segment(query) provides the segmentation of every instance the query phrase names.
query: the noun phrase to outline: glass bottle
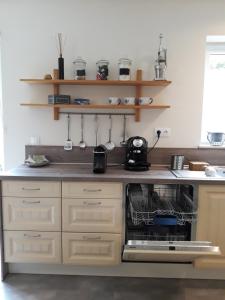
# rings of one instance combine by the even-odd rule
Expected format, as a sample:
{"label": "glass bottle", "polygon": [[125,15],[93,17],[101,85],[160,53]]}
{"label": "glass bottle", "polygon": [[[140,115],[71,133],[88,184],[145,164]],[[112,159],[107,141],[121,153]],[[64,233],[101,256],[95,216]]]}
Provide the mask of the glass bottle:
{"label": "glass bottle", "polygon": [[119,61],[119,80],[130,80],[131,78],[131,67],[132,61],[130,59],[126,58],[120,58]]}
{"label": "glass bottle", "polygon": [[109,70],[108,65],[109,67],[109,61],[105,60],[99,60],[99,62],[98,60],[96,64],[97,66],[97,70],[96,79],[99,80],[107,80],[108,78]]}
{"label": "glass bottle", "polygon": [[86,78],[86,61],[85,61],[80,57],[79,57],[73,62],[74,66],[74,70],[75,80],[85,80]]}

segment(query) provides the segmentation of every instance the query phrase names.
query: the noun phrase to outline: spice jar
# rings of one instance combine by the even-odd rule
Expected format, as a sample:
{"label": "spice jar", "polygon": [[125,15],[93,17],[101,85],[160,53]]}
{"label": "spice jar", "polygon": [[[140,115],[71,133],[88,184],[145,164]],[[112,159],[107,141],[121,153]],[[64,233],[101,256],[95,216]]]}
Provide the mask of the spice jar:
{"label": "spice jar", "polygon": [[126,58],[120,58],[119,61],[119,80],[130,80],[131,78],[131,67],[132,61],[130,59]]}
{"label": "spice jar", "polygon": [[85,80],[86,74],[86,69],[85,71],[86,65],[86,61],[85,61],[80,57],[79,57],[73,62],[74,66],[75,70],[74,69],[75,80]]}
{"label": "spice jar", "polygon": [[97,67],[97,71],[96,78],[98,80],[107,80],[107,79],[109,72],[108,65],[109,67],[109,61],[105,60],[100,60],[96,63]]}

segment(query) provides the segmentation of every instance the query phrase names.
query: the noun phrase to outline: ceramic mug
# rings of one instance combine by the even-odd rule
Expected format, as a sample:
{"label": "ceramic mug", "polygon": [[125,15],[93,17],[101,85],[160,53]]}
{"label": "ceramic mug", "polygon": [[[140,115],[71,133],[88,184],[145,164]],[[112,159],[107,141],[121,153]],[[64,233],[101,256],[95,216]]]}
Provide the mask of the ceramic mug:
{"label": "ceramic mug", "polygon": [[149,97],[140,97],[139,100],[139,104],[142,105],[148,105],[152,103],[153,102],[153,98]]}
{"label": "ceramic mug", "polygon": [[135,97],[125,97],[123,102],[125,103],[123,104],[130,105],[135,105],[136,100]]}
{"label": "ceramic mug", "polygon": [[111,104],[113,105],[117,105],[121,104],[121,99],[117,97],[109,97],[108,101],[110,105]]}

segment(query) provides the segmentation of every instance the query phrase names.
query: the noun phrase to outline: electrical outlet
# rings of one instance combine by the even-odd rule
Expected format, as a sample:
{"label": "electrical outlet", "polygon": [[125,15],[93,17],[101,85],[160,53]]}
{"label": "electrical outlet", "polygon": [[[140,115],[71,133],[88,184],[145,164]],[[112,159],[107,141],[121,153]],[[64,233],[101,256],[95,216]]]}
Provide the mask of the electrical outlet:
{"label": "electrical outlet", "polygon": [[157,128],[159,127],[155,128],[155,136],[157,136],[157,131],[161,131],[160,137],[170,137],[171,135],[171,128]]}

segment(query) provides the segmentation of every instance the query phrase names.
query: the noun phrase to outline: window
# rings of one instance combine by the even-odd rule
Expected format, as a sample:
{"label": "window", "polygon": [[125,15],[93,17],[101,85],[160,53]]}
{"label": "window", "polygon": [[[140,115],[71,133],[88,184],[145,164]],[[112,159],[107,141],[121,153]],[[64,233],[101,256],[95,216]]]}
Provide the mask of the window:
{"label": "window", "polygon": [[204,144],[208,144],[207,137],[208,132],[225,132],[225,37],[220,37],[217,42],[215,37],[207,38],[206,57],[205,73],[204,90],[203,108],[202,123],[202,129],[201,142]]}

